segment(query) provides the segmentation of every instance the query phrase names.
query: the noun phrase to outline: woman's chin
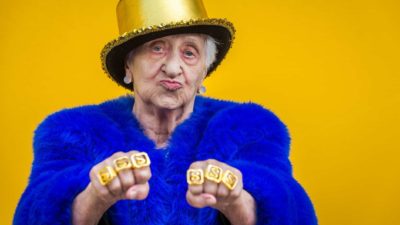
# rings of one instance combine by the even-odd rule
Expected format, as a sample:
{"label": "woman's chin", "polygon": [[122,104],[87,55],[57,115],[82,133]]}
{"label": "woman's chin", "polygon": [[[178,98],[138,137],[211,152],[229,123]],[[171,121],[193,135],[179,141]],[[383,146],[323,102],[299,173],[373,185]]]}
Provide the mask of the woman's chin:
{"label": "woman's chin", "polygon": [[161,109],[171,110],[179,108],[184,104],[183,102],[176,98],[165,97],[161,99],[158,99],[154,102],[154,106],[155,105]]}

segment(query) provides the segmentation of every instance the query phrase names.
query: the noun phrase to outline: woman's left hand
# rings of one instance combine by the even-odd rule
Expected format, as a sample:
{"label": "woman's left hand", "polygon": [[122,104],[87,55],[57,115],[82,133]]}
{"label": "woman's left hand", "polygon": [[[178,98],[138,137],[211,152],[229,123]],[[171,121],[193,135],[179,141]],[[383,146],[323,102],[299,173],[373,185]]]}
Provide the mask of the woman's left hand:
{"label": "woman's left hand", "polygon": [[187,202],[192,206],[197,208],[201,208],[209,206],[218,210],[225,215],[232,224],[255,224],[256,219],[255,206],[255,202],[252,196],[248,192],[243,189],[242,173],[237,169],[219,161],[213,159],[209,159],[204,161],[199,161],[192,163],[188,171],[187,177],[189,185],[186,195]]}

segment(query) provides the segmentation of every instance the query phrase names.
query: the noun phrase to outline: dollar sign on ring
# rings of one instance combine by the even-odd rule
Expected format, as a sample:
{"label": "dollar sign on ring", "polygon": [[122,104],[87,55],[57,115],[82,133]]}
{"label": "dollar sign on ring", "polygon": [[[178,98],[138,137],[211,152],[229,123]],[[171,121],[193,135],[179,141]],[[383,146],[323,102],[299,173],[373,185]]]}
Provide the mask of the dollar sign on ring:
{"label": "dollar sign on ring", "polygon": [[228,170],[224,172],[222,179],[222,181],[228,189],[233,190],[236,186],[238,182],[238,177],[232,172]]}
{"label": "dollar sign on ring", "polygon": [[208,166],[205,173],[205,177],[209,180],[213,181],[217,183],[220,183],[222,179],[222,175],[223,171],[220,167],[212,165],[208,165]]}

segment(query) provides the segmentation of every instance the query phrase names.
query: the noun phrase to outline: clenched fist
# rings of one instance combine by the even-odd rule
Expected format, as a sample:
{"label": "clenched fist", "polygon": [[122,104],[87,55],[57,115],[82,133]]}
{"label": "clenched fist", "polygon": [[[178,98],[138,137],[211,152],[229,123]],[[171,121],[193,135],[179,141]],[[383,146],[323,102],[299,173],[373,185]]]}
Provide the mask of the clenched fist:
{"label": "clenched fist", "polygon": [[208,206],[216,209],[225,215],[232,225],[254,225],[256,222],[256,207],[254,199],[247,191],[243,189],[243,181],[241,172],[237,169],[219,161],[212,159],[202,161],[193,162],[187,172],[187,179],[189,184],[186,196],[187,201],[192,207],[201,208]]}
{"label": "clenched fist", "polygon": [[90,182],[84,191],[83,191],[75,198],[73,206],[73,224],[97,224],[104,212],[116,202],[123,199],[142,200],[148,196],[149,190],[149,184],[148,182],[152,175],[149,165],[150,161],[147,154],[136,151],[132,151],[128,152],[118,152],[94,166],[90,172]]}
{"label": "clenched fist", "polygon": [[[151,177],[151,171],[149,166],[142,166],[144,167],[135,166],[137,163],[148,159],[147,155],[141,154],[137,151],[131,151],[129,152],[118,152],[93,167],[90,172],[90,184],[94,190],[93,194],[107,203],[112,204],[119,200],[126,199],[144,200],[147,196],[149,191],[149,186],[148,182]],[[101,176],[103,171],[105,172],[111,168],[115,171],[115,177],[113,177],[108,181],[106,178],[106,183],[102,182]],[[136,156],[134,155],[147,157],[147,159],[143,158],[131,159]],[[130,166],[126,163],[134,164]],[[124,164],[128,165],[125,169]],[[107,172],[106,175],[110,175]]]}
{"label": "clenched fist", "polygon": [[218,209],[224,209],[236,202],[241,195],[243,188],[242,175],[240,171],[235,168],[216,160],[211,159],[204,161],[198,161],[191,164],[187,175],[189,185],[186,197],[188,203],[192,206],[198,208],[202,208],[208,206]]}

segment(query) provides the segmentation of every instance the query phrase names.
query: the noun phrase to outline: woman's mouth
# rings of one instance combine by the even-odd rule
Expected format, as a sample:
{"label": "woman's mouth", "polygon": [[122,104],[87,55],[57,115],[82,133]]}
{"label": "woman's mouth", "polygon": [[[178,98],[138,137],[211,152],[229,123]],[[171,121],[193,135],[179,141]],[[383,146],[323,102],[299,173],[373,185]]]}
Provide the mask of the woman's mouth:
{"label": "woman's mouth", "polygon": [[180,82],[169,80],[161,80],[160,83],[164,88],[170,91],[174,91],[179,89],[183,86],[182,85]]}

